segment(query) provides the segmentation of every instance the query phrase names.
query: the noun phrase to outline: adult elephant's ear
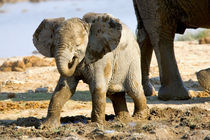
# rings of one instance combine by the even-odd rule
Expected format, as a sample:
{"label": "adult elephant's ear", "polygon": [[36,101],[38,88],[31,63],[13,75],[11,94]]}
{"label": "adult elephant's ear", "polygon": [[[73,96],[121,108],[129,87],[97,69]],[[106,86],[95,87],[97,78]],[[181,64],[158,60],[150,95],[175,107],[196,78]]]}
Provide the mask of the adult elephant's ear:
{"label": "adult elephant's ear", "polygon": [[92,63],[103,57],[106,53],[110,52],[115,49],[118,45],[120,41],[122,32],[122,26],[119,20],[108,15],[99,17],[96,20],[95,19],[91,25],[88,45],[86,51],[85,59],[86,64]]}
{"label": "adult elephant's ear", "polygon": [[55,31],[58,27],[65,19],[66,18],[55,18],[53,19],[44,19],[38,27],[33,35],[33,42],[38,51],[43,55],[49,57],[53,57],[53,51],[54,49],[53,40],[55,33]]}

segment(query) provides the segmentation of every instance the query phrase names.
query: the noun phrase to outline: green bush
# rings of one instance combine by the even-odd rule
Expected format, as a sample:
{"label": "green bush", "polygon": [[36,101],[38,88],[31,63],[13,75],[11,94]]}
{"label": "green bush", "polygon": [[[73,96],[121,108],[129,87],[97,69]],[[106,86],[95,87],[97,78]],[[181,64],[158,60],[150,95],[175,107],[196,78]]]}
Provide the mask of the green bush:
{"label": "green bush", "polygon": [[210,29],[207,29],[200,31],[196,33],[192,33],[188,32],[183,35],[178,36],[176,39],[176,41],[188,41],[199,40],[205,37],[210,36]]}

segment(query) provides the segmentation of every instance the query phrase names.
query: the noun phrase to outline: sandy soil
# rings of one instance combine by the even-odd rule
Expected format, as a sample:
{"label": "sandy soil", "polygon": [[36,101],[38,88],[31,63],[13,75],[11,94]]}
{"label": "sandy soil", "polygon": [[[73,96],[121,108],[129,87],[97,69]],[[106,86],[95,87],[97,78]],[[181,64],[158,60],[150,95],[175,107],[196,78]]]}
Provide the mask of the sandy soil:
{"label": "sandy soil", "polygon": [[[175,42],[175,50],[178,66],[184,82],[185,86],[189,88],[192,99],[185,101],[161,101],[157,99],[157,96],[147,97],[147,102],[151,112],[145,120],[134,120],[126,122],[121,122],[114,118],[114,113],[111,102],[107,99],[106,111],[107,117],[106,115],[107,122],[103,125],[90,122],[91,104],[91,99],[88,90],[88,86],[81,81],[77,88],[77,92],[74,97],[65,104],[61,116],[61,120],[62,126],[56,129],[48,130],[44,130],[36,129],[40,122],[46,115],[50,97],[56,85],[59,75],[55,66],[45,67],[31,67],[22,72],[0,72],[0,139],[4,139],[6,137],[20,139],[27,139],[32,138],[41,139],[46,138],[51,139],[55,138],[70,139],[210,139],[210,94],[206,92],[202,89],[197,81],[195,73],[196,72],[202,69],[210,67],[210,45],[200,45],[195,41],[191,42]],[[160,85],[158,74],[158,68],[154,54],[153,57],[151,67],[151,81],[157,92]],[[46,93],[47,99],[45,96],[38,98],[41,94],[35,92],[37,88],[47,89]],[[133,101],[128,97],[126,97],[130,115],[133,111]],[[14,58],[0,59],[0,66],[5,61],[14,61],[22,59],[21,57],[16,57]],[[37,98],[29,97],[34,95]],[[15,99],[19,97],[19,101]]]}

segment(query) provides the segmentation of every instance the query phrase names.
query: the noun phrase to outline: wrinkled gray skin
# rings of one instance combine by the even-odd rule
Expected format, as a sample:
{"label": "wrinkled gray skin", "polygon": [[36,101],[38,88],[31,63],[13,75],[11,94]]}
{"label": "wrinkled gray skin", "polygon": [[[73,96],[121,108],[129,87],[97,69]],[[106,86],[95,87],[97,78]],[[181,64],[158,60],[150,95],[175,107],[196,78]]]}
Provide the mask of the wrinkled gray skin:
{"label": "wrinkled gray skin", "polygon": [[203,89],[209,93],[210,93],[210,68],[208,68],[206,69],[200,70],[200,71],[196,73],[196,74],[198,81],[203,88]]}
{"label": "wrinkled gray skin", "polygon": [[195,28],[199,27],[208,28],[210,27],[210,12],[208,0],[133,0],[134,7],[138,23],[137,30],[137,38],[139,45],[141,49],[141,56],[142,82],[145,94],[145,95],[149,96],[153,94],[154,90],[148,78],[151,59],[153,48],[158,61],[161,84],[159,91],[158,97],[163,100],[178,99],[190,99],[188,91],[185,87],[181,78],[177,65],[174,53],[174,46],[173,44],[175,33],[184,33],[186,28]]}
{"label": "wrinkled gray skin", "polygon": [[55,57],[58,70],[61,75],[58,83],[50,102],[47,117],[42,126],[47,127],[58,127],[60,124],[60,113],[63,106],[75,92],[75,90],[79,80],[86,82],[89,86],[92,97],[92,107],[91,120],[94,122],[98,122],[103,123],[105,120],[105,114],[106,96],[110,98],[112,102],[116,116],[123,119],[129,118],[129,113],[126,105],[125,94],[126,92],[134,101],[135,107],[134,112],[134,116],[139,117],[145,117],[147,114],[148,108],[147,110],[146,100],[141,83],[140,56],[140,52],[138,44],[136,41],[134,36],[128,28],[117,19],[107,14],[103,14],[89,13],[84,16],[82,20],[78,18],[74,18],[66,20],[62,18],[54,19],[47,19],[42,22],[37,29],[34,34],[33,40],[34,44],[41,54],[50,57]]}

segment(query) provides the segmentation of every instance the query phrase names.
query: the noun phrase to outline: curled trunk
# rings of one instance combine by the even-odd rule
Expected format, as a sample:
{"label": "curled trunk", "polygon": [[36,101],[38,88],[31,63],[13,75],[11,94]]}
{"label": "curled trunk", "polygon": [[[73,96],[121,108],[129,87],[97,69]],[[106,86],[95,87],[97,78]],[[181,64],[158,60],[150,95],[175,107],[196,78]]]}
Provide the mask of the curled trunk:
{"label": "curled trunk", "polygon": [[60,54],[59,52],[57,56],[56,54],[56,58],[55,56],[56,60],[57,68],[60,74],[65,77],[69,77],[73,75],[77,66],[79,61],[77,57],[72,57],[74,58],[70,59],[69,58],[65,56],[65,52],[61,52]]}

